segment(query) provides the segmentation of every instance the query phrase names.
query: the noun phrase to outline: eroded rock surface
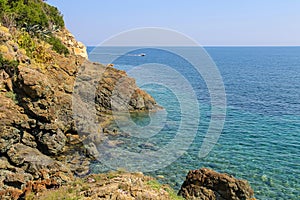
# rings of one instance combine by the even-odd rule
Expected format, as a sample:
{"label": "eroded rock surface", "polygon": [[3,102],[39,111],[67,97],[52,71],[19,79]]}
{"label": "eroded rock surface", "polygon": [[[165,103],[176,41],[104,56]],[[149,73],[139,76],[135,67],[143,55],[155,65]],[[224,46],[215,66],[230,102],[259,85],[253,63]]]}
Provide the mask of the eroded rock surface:
{"label": "eroded rock surface", "polygon": [[169,200],[180,199],[169,186],[160,184],[155,180],[152,177],[146,176],[141,173],[121,173],[111,172],[111,173],[96,175],[90,175],[70,185],[65,186],[57,190],[49,191],[42,191],[38,193],[36,198],[41,200],[46,199],[50,196],[57,199],[68,198],[75,198],[85,200],[92,200],[96,199],[107,200]]}

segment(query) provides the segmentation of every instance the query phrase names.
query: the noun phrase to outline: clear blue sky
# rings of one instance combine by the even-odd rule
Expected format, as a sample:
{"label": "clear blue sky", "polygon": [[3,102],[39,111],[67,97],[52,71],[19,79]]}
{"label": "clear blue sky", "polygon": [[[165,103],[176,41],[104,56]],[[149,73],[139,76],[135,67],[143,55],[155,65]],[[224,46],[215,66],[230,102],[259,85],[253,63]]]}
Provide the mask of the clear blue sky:
{"label": "clear blue sky", "polygon": [[75,35],[77,39],[88,45],[96,45],[108,38],[123,31],[140,27],[161,27],[176,30],[190,36],[202,45],[230,45],[271,45],[300,46],[300,0],[186,0],[91,0],[47,0],[48,3],[57,7],[63,13],[67,28]]}

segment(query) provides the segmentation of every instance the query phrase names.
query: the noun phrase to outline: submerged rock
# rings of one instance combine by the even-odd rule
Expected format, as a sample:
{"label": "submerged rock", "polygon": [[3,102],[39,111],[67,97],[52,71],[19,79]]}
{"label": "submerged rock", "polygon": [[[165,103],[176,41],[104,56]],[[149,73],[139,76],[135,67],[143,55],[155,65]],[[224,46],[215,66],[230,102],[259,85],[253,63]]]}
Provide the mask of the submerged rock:
{"label": "submerged rock", "polygon": [[247,181],[237,179],[232,176],[225,174],[218,173],[210,169],[202,168],[203,169],[189,171],[189,172],[178,194],[189,200],[194,200],[198,199],[205,200],[251,200],[255,199],[254,197],[254,193]]}

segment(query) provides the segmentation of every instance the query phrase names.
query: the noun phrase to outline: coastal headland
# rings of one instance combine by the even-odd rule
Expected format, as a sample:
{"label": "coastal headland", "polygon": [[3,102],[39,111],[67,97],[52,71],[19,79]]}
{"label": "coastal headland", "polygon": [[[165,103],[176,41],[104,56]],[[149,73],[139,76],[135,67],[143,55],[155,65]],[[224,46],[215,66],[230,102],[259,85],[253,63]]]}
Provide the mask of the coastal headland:
{"label": "coastal headland", "polygon": [[[125,71],[118,70],[111,66],[107,66],[89,61],[85,46],[74,37],[66,28],[60,12],[54,7],[41,0],[13,1],[1,0],[0,4],[1,8],[0,17],[0,129],[0,199],[183,199],[253,199],[253,191],[247,182],[236,179],[229,175],[217,173],[209,169],[202,169],[188,172],[187,178],[178,194],[167,185],[161,185],[155,178],[143,175],[141,172],[131,173],[119,171],[102,174],[90,174],[89,164],[98,157],[96,144],[101,142],[101,137],[106,134],[114,134],[115,132],[106,128],[112,119],[111,114],[112,108],[121,111],[127,110],[131,112],[154,111],[161,108],[149,94],[137,86],[134,79],[127,76]],[[74,112],[74,106],[81,109],[83,114],[86,102],[85,92],[96,82],[94,100],[97,120],[101,128],[100,132],[94,132],[93,128],[79,131],[77,125],[87,123],[87,119]],[[119,79],[124,85],[116,105],[111,105],[111,97]],[[79,95],[74,94],[74,87],[81,87]],[[96,71],[101,71],[101,77],[93,77]],[[82,71],[89,76],[78,76]],[[76,97],[76,105],[73,104]]]}

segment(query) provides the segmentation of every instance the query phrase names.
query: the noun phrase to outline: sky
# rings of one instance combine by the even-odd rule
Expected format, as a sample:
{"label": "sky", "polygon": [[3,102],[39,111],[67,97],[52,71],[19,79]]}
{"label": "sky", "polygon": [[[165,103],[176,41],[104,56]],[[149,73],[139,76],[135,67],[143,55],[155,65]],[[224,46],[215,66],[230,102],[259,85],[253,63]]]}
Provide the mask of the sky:
{"label": "sky", "polygon": [[76,39],[88,46],[94,46],[121,32],[137,28],[146,27],[157,27],[171,29],[182,33],[192,38],[201,45],[206,46],[300,46],[300,0],[185,0],[89,0],[47,0],[48,3],[55,6],[60,10],[64,17],[67,28],[75,35]]}

